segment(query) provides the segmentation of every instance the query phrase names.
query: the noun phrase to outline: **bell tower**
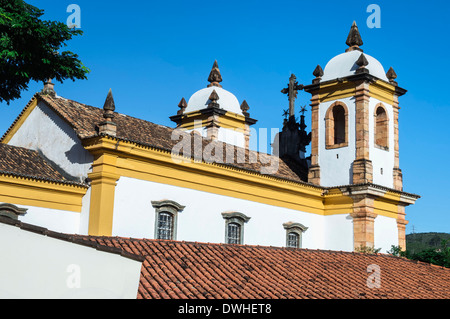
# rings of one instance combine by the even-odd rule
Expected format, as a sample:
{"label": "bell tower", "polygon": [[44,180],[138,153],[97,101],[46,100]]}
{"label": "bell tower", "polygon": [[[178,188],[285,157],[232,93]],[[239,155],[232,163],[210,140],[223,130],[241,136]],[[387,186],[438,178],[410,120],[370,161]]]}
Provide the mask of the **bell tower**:
{"label": "bell tower", "polygon": [[355,21],[350,30],[346,43],[348,47],[345,52],[331,59],[323,69],[318,65],[312,74],[316,77],[310,85],[304,86],[304,90],[311,94],[312,119],[311,134],[311,164],[308,174],[308,182],[323,186],[331,186],[365,184],[375,184],[402,191],[402,175],[399,165],[399,138],[398,123],[399,107],[398,98],[407,92],[395,83],[396,75],[392,68],[386,73],[380,62],[361,50],[363,42]]}
{"label": "bell tower", "polygon": [[177,106],[181,109],[174,115],[169,118],[176,123],[178,129],[182,129],[188,132],[196,131],[209,140],[216,140],[228,143],[243,148],[249,148],[250,132],[250,126],[258,121],[250,117],[249,106],[245,99],[240,104],[237,98],[230,92],[224,89],[221,84],[222,78],[217,61],[215,61],[208,78],[209,83],[206,88],[201,89],[193,94],[187,102],[183,97]]}

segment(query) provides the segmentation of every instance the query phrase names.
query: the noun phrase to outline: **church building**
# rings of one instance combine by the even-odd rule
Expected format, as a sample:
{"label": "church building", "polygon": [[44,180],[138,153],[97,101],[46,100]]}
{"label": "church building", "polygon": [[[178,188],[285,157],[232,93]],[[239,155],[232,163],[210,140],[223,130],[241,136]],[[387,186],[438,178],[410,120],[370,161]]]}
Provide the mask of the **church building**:
{"label": "church building", "polygon": [[[297,84],[295,75],[290,76],[288,88],[281,90],[289,97],[289,111],[279,133],[272,142],[272,155],[250,149],[252,127],[258,120],[251,117],[250,107],[243,97],[237,97],[226,89],[218,63],[214,63],[206,82],[188,99],[182,98],[172,114],[167,114],[175,125],[168,127],[126,115],[126,110],[114,102],[112,91],[108,92],[103,107],[93,107],[59,95],[50,79],[42,91],[35,94],[0,140],[0,215],[68,234],[123,237],[215,243],[352,251],[361,247],[381,248],[384,253],[393,245],[405,248],[406,207],[414,203],[420,196],[404,192],[399,157],[399,98],[407,92],[398,85],[393,67],[386,70],[379,61],[362,50],[363,41],[354,22],[346,41],[347,49],[330,60],[324,67],[312,67],[314,77],[311,84]],[[305,116],[295,119],[295,98],[300,89],[311,95],[311,123],[305,124]],[[305,154],[310,144],[311,154]]]}

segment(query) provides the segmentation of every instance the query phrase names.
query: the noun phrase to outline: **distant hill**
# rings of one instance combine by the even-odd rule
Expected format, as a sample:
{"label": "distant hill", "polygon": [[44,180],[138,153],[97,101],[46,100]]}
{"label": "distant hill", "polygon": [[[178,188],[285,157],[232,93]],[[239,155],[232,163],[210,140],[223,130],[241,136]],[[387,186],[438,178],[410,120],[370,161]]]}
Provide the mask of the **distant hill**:
{"label": "distant hill", "polygon": [[441,248],[441,244],[442,240],[450,240],[450,233],[427,232],[429,233],[412,233],[406,235],[406,248],[410,253],[415,254],[428,249],[437,249]]}

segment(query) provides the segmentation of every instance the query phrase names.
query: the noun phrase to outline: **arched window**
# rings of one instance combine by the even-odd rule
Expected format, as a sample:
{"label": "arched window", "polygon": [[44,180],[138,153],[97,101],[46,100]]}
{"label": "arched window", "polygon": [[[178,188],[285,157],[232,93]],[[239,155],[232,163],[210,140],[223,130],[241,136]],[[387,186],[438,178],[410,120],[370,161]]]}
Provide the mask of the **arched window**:
{"label": "arched window", "polygon": [[250,218],[243,214],[238,212],[225,212],[221,214],[225,220],[225,243],[230,244],[243,244],[244,228],[244,224],[248,222]]}
{"label": "arched window", "polygon": [[177,225],[177,221],[178,213],[182,212],[185,207],[173,201],[169,200],[162,200],[160,201],[151,201],[152,205],[155,209],[156,216],[155,217],[155,239],[176,240]]}
{"label": "arched window", "polygon": [[283,226],[286,230],[286,247],[291,248],[301,248],[302,246],[302,234],[309,228],[299,223],[289,222],[283,224]]}
{"label": "arched window", "polygon": [[334,102],[329,108],[326,113],[325,122],[325,130],[326,148],[334,148],[343,147],[348,145],[348,113],[347,108],[345,104],[341,102]]}
{"label": "arched window", "polygon": [[374,132],[375,136],[374,137],[375,145],[379,147],[387,150],[389,147],[389,122],[386,110],[382,104],[378,104],[375,108],[375,113],[374,115],[375,119],[374,128]]}

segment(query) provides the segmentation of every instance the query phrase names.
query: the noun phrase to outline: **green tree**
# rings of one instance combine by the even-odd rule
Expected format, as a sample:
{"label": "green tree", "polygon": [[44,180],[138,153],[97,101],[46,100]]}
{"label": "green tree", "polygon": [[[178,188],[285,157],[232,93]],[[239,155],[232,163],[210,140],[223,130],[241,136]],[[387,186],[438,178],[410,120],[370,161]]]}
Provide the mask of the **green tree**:
{"label": "green tree", "polygon": [[440,248],[432,248],[426,249],[416,253],[412,253],[410,250],[402,251],[399,246],[391,246],[391,250],[386,252],[392,255],[401,257],[405,257],[412,260],[416,260],[433,264],[450,268],[450,251],[449,240],[442,240]]}
{"label": "green tree", "polygon": [[22,91],[27,89],[30,81],[44,82],[48,79],[55,79],[60,82],[66,79],[86,79],[89,71],[78,58],[77,54],[67,51],[60,52],[62,47],[67,46],[66,42],[75,36],[83,34],[81,30],[71,29],[63,22],[41,20],[44,11],[26,3],[22,0],[0,0],[0,102],[8,102],[20,98]]}

